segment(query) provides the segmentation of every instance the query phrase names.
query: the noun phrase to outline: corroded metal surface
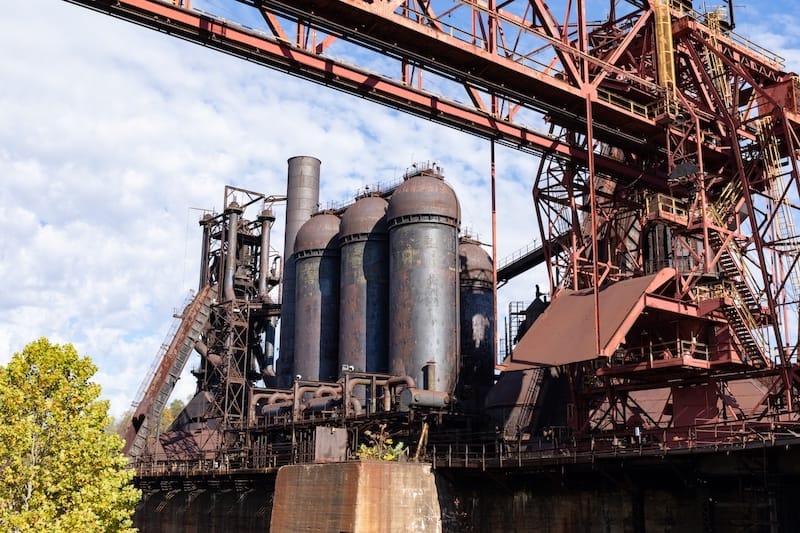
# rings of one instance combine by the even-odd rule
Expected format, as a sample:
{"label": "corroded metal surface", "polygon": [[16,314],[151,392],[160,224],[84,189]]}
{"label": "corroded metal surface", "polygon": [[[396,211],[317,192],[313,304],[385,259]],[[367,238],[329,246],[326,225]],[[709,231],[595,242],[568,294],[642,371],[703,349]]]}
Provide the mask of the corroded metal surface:
{"label": "corroded metal surface", "polygon": [[317,214],[303,225],[297,235],[295,246],[296,266],[295,293],[295,338],[294,376],[299,375],[305,380],[320,380],[327,381],[338,377],[339,263],[338,236],[340,218],[330,214]]}
{"label": "corroded metal surface", "polygon": [[455,192],[440,178],[429,175],[417,175],[403,182],[392,195],[387,214],[387,218],[390,227],[403,221],[404,217],[422,216],[429,217],[442,217],[442,222],[458,226],[460,219],[460,207]]}
{"label": "corroded metal surface", "polygon": [[389,249],[385,215],[388,203],[380,197],[366,197],[360,199],[346,211],[342,218],[341,229],[340,327],[339,336],[339,361],[342,366],[352,367],[354,371],[379,372],[388,372]]}
{"label": "corroded metal surface", "polygon": [[288,159],[287,201],[283,264],[282,302],[278,370],[278,384],[281,388],[290,386],[294,373],[294,348],[295,282],[295,259],[293,254],[296,235],[300,228],[316,209],[319,203],[320,161],[314,157],[298,156]]}
{"label": "corroded metal surface", "polygon": [[645,293],[674,275],[673,269],[664,269],[658,274],[636,278],[611,285],[600,292],[601,328],[601,354],[597,354],[592,336],[584,333],[591,330],[594,307],[592,290],[566,291],[560,296],[553,299],[549,307],[525,334],[513,351],[513,358],[519,362],[555,365],[591,360],[601,355],[613,353],[627,331],[621,331],[623,323],[636,318],[640,312]]}
{"label": "corroded metal surface", "polygon": [[390,265],[389,351],[391,372],[396,375],[409,375],[423,388],[453,393],[457,378],[458,366],[458,295],[457,228],[460,209],[454,193],[442,180],[428,176],[416,176],[403,183],[392,196],[387,216],[389,225]]}
{"label": "corroded metal surface", "polygon": [[476,240],[462,238],[459,245],[460,287],[460,344],[461,364],[457,397],[473,409],[482,407],[484,399],[493,382],[494,372],[494,322],[493,272],[491,258]]}

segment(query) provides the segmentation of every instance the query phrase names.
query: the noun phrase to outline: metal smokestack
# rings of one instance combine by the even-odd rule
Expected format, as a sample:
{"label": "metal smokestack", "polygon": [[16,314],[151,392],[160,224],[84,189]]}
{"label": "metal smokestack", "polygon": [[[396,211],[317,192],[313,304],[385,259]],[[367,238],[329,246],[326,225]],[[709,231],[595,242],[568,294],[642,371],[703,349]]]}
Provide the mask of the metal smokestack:
{"label": "metal smokestack", "polygon": [[282,299],[279,356],[277,365],[278,371],[278,386],[284,388],[290,387],[293,379],[294,353],[295,305],[295,261],[294,248],[296,236],[300,228],[311,216],[317,210],[319,202],[320,160],[310,156],[297,156],[288,159],[287,199],[285,233],[282,276]]}

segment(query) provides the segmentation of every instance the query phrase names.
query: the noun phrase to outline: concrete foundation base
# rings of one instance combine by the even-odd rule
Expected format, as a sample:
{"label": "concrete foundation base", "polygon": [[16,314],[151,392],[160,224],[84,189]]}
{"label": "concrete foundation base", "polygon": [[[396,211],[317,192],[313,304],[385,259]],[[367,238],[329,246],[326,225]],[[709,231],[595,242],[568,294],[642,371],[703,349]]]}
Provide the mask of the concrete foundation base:
{"label": "concrete foundation base", "polygon": [[435,479],[430,466],[425,464],[376,461],[286,466],[280,469],[276,481],[270,528],[273,533],[315,531],[358,533],[391,533],[412,532],[437,533],[442,531],[439,502]]}

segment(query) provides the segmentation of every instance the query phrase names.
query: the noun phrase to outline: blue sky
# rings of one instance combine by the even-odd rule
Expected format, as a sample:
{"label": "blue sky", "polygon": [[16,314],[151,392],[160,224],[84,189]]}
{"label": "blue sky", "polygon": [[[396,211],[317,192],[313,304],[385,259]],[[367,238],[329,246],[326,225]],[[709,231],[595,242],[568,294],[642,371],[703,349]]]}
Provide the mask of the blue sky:
{"label": "blue sky", "polygon": [[[0,189],[0,273],[8,286],[0,295],[0,364],[33,339],[44,335],[57,342],[72,342],[99,365],[98,378],[116,416],[126,410],[171,324],[171,315],[197,283],[199,239],[197,208],[220,208],[225,183],[274,195],[285,192],[286,159],[295,155],[312,155],[322,159],[322,199],[334,202],[349,200],[361,185],[395,179],[415,161],[438,161],[462,201],[463,222],[487,242],[490,238],[489,143],[388,109],[56,0],[6,0],[0,42],[0,174],[3,185]],[[532,157],[502,147],[498,149],[498,255],[502,258],[536,237],[530,190],[537,163]],[[788,67],[800,71],[800,17],[791,2],[737,2],[739,32],[785,55]],[[544,278],[535,276],[520,280],[502,291],[501,311],[509,300],[531,300],[533,284]],[[177,396],[186,397],[195,387],[190,377],[180,381]],[[206,2],[210,11],[225,2]],[[274,230],[281,235],[280,218]]]}

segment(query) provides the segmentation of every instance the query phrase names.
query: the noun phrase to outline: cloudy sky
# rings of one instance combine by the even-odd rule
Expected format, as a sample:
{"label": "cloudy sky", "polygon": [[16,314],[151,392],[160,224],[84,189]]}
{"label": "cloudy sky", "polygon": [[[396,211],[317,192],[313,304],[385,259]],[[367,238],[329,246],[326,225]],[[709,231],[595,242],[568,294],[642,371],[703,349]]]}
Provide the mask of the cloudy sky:
{"label": "cloudy sky", "polygon": [[[348,201],[362,184],[394,180],[415,161],[438,161],[461,199],[464,224],[485,241],[490,240],[489,143],[325,88],[55,0],[5,0],[0,55],[0,276],[7,281],[0,295],[0,365],[31,340],[45,336],[56,342],[71,342],[99,365],[98,379],[117,416],[127,409],[171,325],[172,315],[196,285],[199,256],[198,208],[220,210],[225,183],[270,194],[284,194],[287,157],[312,154],[322,160],[322,199],[333,202]],[[498,255],[502,258],[531,241],[536,236],[530,190],[537,163],[532,157],[499,147],[497,151],[499,224]],[[739,31],[785,55],[789,69],[800,70],[799,16],[790,0],[765,3],[745,0],[738,12]],[[501,310],[509,300],[529,300],[541,273],[518,281],[501,292]],[[184,399],[194,390],[191,378],[183,378],[175,395]]]}

